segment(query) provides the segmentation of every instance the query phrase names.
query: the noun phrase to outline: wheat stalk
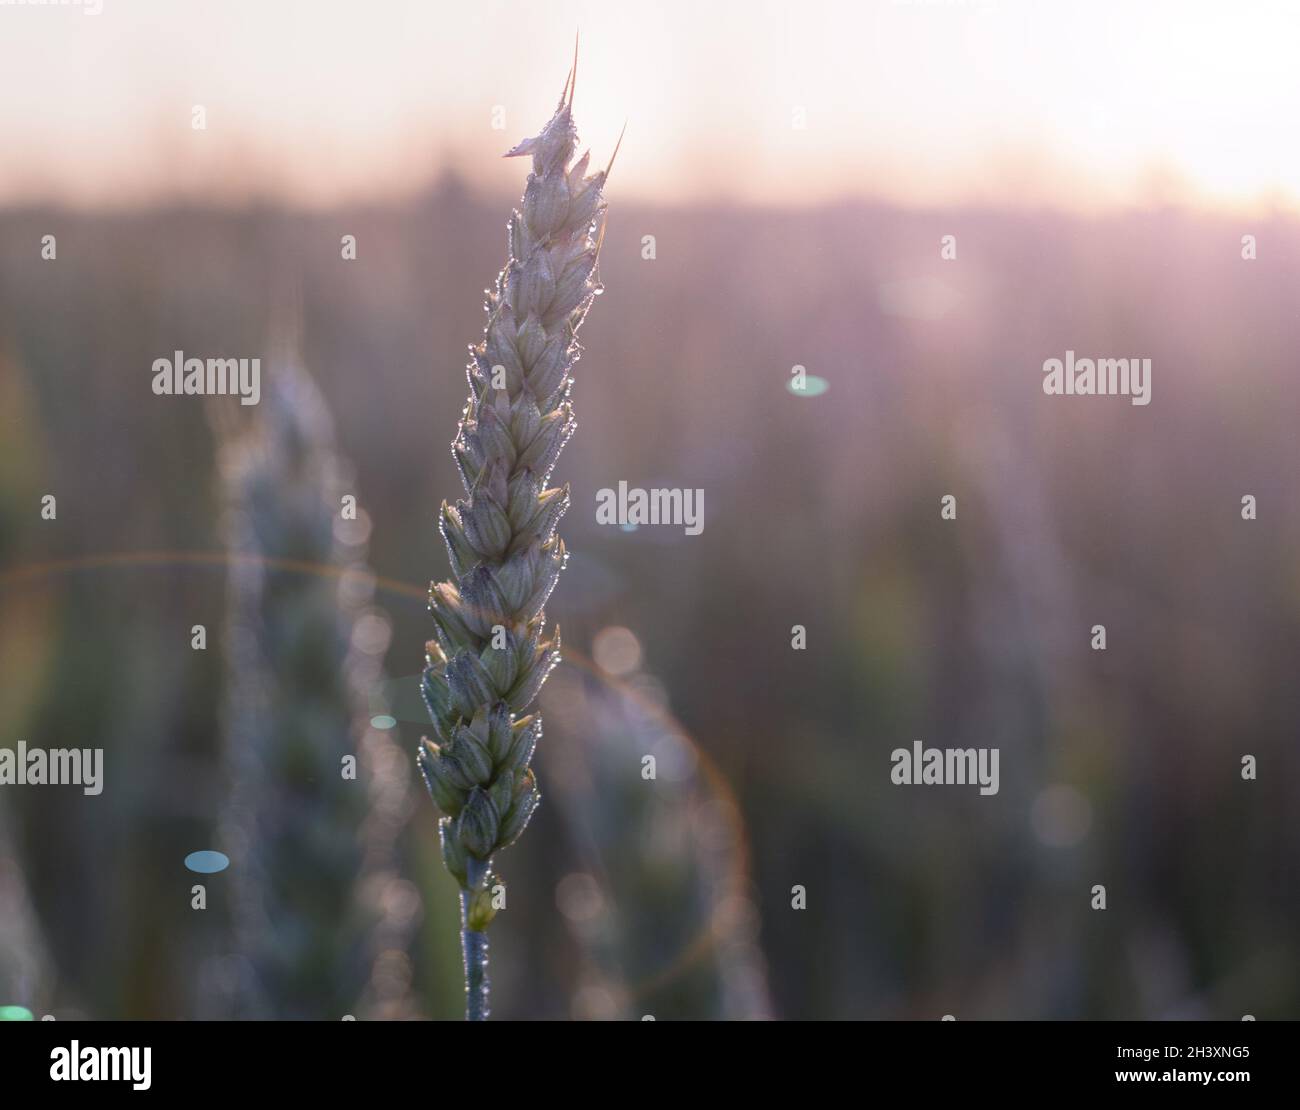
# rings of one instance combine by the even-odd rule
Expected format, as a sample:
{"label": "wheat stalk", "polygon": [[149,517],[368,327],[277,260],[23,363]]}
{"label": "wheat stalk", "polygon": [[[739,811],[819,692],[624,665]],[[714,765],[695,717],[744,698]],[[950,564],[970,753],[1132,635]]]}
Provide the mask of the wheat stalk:
{"label": "wheat stalk", "polygon": [[586,177],[589,154],[569,168],[578,140],[572,117],[577,55],[555,113],[539,134],[518,144],[506,156],[532,155],[532,167],[520,207],[509,221],[509,258],[488,295],[485,336],[470,352],[468,401],[452,447],[467,499],[441,509],[441,529],[455,580],[432,584],[429,599],[437,636],[427,644],[422,688],[438,740],[422,739],[417,759],[430,794],[445,815],[439,822],[443,859],[460,886],[468,1020],[484,1020],[488,1015],[487,928],[495,913],[493,856],[520,836],[541,798],[529,763],[542,729],[539,715],[522,716],[559,658],[559,629],[546,641],[544,607],[567,557],[555,526],[569,504],[569,488],[545,488],[555,460],[576,426],[570,404],[571,371],[581,352],[575,336],[599,287],[596,268],[604,217],[603,189],[610,168]]}

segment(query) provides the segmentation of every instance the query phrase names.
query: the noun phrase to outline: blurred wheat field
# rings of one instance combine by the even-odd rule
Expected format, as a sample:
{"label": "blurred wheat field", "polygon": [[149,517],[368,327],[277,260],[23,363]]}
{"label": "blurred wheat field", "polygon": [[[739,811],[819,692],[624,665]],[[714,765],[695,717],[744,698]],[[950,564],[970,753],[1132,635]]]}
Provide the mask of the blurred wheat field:
{"label": "blurred wheat field", "polygon": [[[663,813],[597,812],[583,776],[637,775],[646,722],[618,687],[567,661],[554,685],[601,706],[602,729],[585,729],[549,694],[543,805],[527,838],[506,857],[512,882],[495,971],[501,1017],[697,1016],[1059,1018],[1285,1016],[1300,1002],[1300,910],[1296,659],[1300,658],[1300,518],[1296,509],[1300,226],[1281,217],[1252,224],[1172,208],[1088,218],[1012,209],[912,210],[850,203],[814,208],[619,205],[611,215],[600,266],[609,294],[580,336],[587,353],[576,369],[579,428],[555,476],[574,490],[564,532],[574,558],[547,610],[581,656],[606,627],[630,628],[642,646],[644,683],[727,787],[725,797],[698,772]],[[369,560],[379,577],[414,590],[377,592],[394,626],[387,667],[415,672],[431,628],[417,593],[445,568],[435,510],[457,480],[444,441],[464,398],[464,343],[481,331],[481,303],[465,273],[492,280],[510,203],[446,176],[415,202],[330,210],[176,208],[92,214],[28,207],[0,211],[0,743],[104,746],[115,785],[98,803],[53,789],[3,794],[2,877],[22,873],[29,941],[13,963],[0,956],[0,989],[26,984],[44,1004],[102,1017],[189,1017],[197,1011],[195,969],[222,945],[220,915],[192,913],[177,845],[207,846],[220,813],[221,651],[189,652],[189,627],[224,628],[224,571],[165,560],[60,570],[58,563],[122,554],[221,550],[216,448],[199,402],[149,392],[155,357],[265,353],[276,282],[302,284],[304,357],[330,409],[371,527]],[[405,836],[404,877],[420,886],[423,914],[411,957],[421,1017],[455,1016],[460,1002],[452,891],[438,864],[433,814],[418,806]],[[888,753],[913,742],[1002,748],[1003,788],[995,798],[892,788]],[[1044,397],[1040,365],[1068,349],[1153,359],[1152,404]],[[595,491],[622,481],[706,490],[705,530],[598,527]],[[796,364],[830,385],[818,398],[786,389]],[[716,806],[735,806],[724,844],[708,840]],[[1104,881],[1112,907],[1090,915],[1086,891]],[[1239,257],[1244,229],[1268,246],[1253,263]],[[58,263],[39,262],[41,235],[58,232]],[[410,753],[420,726],[402,721],[396,739]],[[958,261],[939,259],[946,233],[960,237]],[[678,960],[701,935],[715,935],[692,964]],[[806,626],[810,649],[791,652],[791,626]],[[1245,753],[1258,757],[1258,782],[1237,774]],[[957,496],[958,521],[940,520],[942,495]],[[1241,520],[1242,494],[1258,498],[1259,520]],[[1094,624],[1108,627],[1107,651],[1088,648]],[[357,261],[340,259],[340,236],[356,235]],[[57,521],[39,517],[45,493],[58,495]],[[807,887],[808,909],[791,910],[792,886]]]}

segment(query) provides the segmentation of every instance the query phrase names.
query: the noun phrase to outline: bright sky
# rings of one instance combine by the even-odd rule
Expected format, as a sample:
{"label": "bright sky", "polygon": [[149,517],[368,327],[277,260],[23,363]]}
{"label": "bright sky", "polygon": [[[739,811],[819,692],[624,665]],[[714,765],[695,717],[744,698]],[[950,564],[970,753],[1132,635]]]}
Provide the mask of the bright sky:
{"label": "bright sky", "polygon": [[[621,195],[672,201],[705,198],[793,204],[856,195],[909,204],[996,202],[1091,209],[1168,199],[1245,210],[1276,205],[1300,211],[1300,145],[1291,133],[1300,111],[1300,2],[1281,0],[845,0],[839,3],[762,0],[392,0],[91,0],[103,13],[0,2],[0,201],[46,198],[89,204],[130,204],[178,195],[236,199],[262,195],[317,203],[398,195],[419,188],[449,163],[484,184],[517,191],[519,167],[495,157],[544,122],[560,92],[577,28],[583,34],[576,110],[584,141],[603,164],[626,118],[629,128],[616,171]],[[207,130],[191,129],[193,105],[206,108]]]}

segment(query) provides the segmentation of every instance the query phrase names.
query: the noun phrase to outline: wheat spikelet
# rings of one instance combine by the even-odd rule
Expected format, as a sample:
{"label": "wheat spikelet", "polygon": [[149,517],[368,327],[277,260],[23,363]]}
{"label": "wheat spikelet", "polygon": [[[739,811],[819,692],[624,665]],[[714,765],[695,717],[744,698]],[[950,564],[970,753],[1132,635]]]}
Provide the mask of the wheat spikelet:
{"label": "wheat spikelet", "polygon": [[541,798],[529,763],[542,730],[539,716],[522,716],[559,658],[560,630],[546,640],[544,607],[567,557],[555,526],[569,504],[569,489],[546,488],[551,469],[575,425],[569,398],[573,367],[579,356],[576,334],[599,287],[596,266],[604,215],[603,189],[609,169],[587,176],[588,154],[569,167],[578,141],[571,111],[576,69],[571,71],[556,112],[539,134],[516,145],[506,157],[530,155],[533,162],[521,205],[509,221],[509,259],[488,296],[485,338],[470,350],[468,401],[452,447],[467,499],[441,507],[441,528],[455,580],[432,584],[429,600],[437,637],[428,643],[422,686],[437,740],[422,739],[417,759],[431,796],[444,813],[440,828],[444,863],[461,885],[469,1018],[487,1017],[486,928],[494,914],[492,858],[521,834]]}

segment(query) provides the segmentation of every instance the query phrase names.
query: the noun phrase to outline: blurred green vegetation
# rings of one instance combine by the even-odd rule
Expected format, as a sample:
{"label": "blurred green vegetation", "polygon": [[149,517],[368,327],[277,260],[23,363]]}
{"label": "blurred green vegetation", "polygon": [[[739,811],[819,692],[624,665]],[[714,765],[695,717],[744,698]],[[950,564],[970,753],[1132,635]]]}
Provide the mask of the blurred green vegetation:
{"label": "blurred green vegetation", "polygon": [[[888,1017],[1288,1017],[1300,1001],[1300,807],[1296,807],[1300,590],[1295,289],[1300,227],[1278,219],[1253,229],[1271,248],[1243,265],[1229,222],[1167,210],[1090,220],[1012,211],[657,209],[614,206],[601,258],[607,293],[585,329],[574,397],[579,428],[555,475],[572,483],[574,505],[560,529],[574,555],[548,610],[579,655],[611,624],[633,630],[667,707],[736,798],[741,872],[709,876],[698,855],[719,790],[700,778],[661,814],[637,816],[642,722],[613,686],[566,662],[556,690],[585,690],[592,716],[573,720],[552,693],[540,759],[543,806],[528,835],[499,861],[511,902],[493,927],[494,1012],[503,1017],[635,1016],[642,1003],[683,1016]],[[481,296],[502,256],[506,199],[473,196],[450,178],[412,204],[312,213],[186,209],[98,214],[32,209],[0,213],[0,744],[104,746],[108,787],[100,798],[48,787],[0,794],[58,987],[50,1005],[97,1016],[186,1018],[200,1011],[203,959],[227,949],[219,914],[191,912],[183,854],[211,844],[221,804],[221,651],[190,652],[190,626],[224,630],[223,569],[158,560],[16,576],[12,569],[113,553],[221,550],[214,447],[200,400],[152,395],[151,361],[171,355],[263,357],[274,284],[288,274],[303,285],[304,357],[327,400],[373,527],[369,555],[394,626],[388,673],[416,674],[430,626],[420,602],[386,582],[418,587],[446,570],[434,512],[459,489],[448,447],[464,399],[463,350],[482,331]],[[456,1017],[461,1003],[454,889],[438,862],[433,808],[421,796],[406,831],[403,876],[418,887],[424,914],[411,956],[420,1015]],[[891,786],[889,751],[912,744],[1001,748],[1000,794]],[[1043,396],[1040,365],[1065,352],[1153,358],[1153,402]],[[595,491],[619,482],[705,489],[705,532],[596,526]],[[725,943],[645,997],[635,987],[718,920]],[[903,280],[950,309],[906,317],[880,288]],[[829,382],[825,395],[799,399],[784,388],[796,363]],[[736,941],[753,991],[726,995],[725,954]],[[666,873],[653,841],[676,823],[689,835]],[[938,236],[961,235],[961,262],[939,261]],[[58,232],[58,262],[38,258],[44,233]],[[58,495],[58,521],[39,519],[43,493]],[[402,720],[396,736],[409,752],[421,726]],[[1240,519],[1241,494],[1258,497],[1259,520]],[[958,520],[940,520],[940,496],[957,495]],[[1108,909],[1089,909],[1092,884],[1107,885]],[[357,235],[357,261],[339,258],[342,234]],[[1107,626],[1107,651],[1089,650],[1092,625]],[[1258,781],[1240,779],[1245,753],[1259,759]],[[808,629],[807,651],[790,650],[794,624]],[[657,235],[657,259],[641,259],[642,235]],[[791,909],[792,886],[807,888],[807,910]]]}

